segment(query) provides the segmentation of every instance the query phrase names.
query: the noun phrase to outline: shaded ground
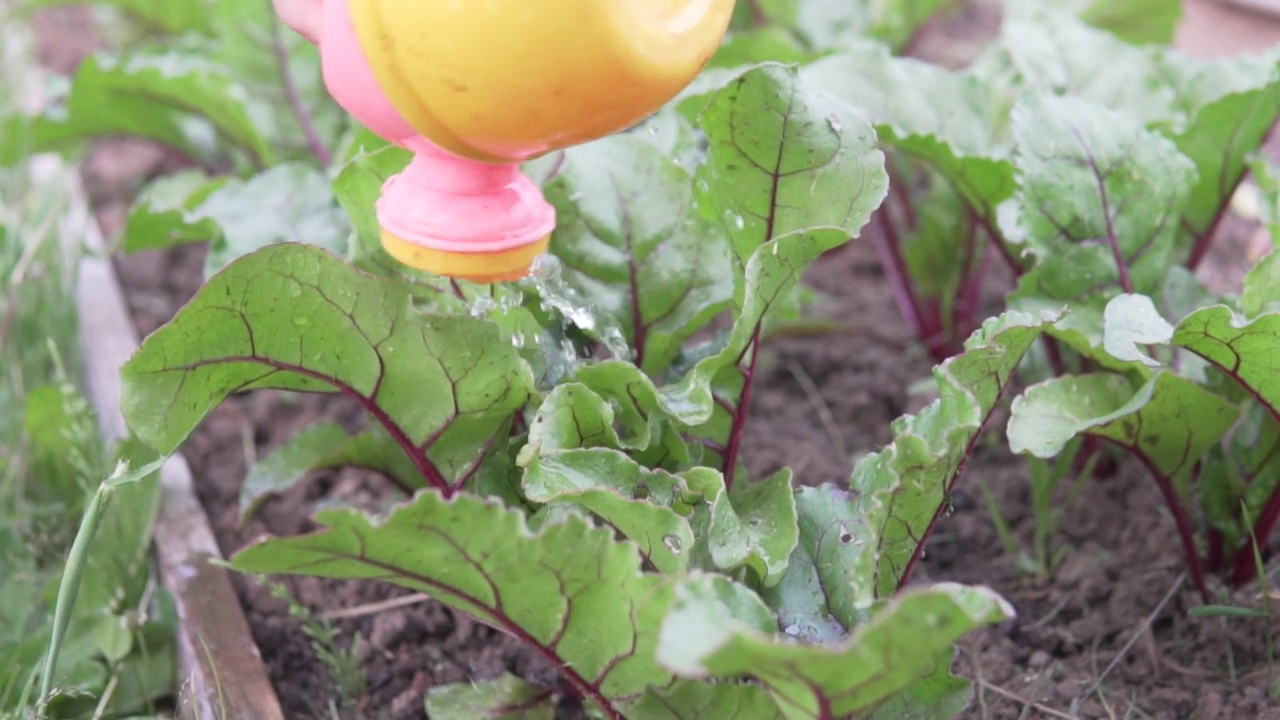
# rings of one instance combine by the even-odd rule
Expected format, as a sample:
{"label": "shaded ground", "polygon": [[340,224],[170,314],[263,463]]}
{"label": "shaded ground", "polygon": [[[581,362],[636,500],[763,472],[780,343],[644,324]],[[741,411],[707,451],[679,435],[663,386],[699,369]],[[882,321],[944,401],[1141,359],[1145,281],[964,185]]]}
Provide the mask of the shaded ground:
{"label": "shaded ground", "polygon": [[[1280,628],[1263,620],[1188,618],[1186,610],[1198,603],[1184,581],[1175,533],[1153,484],[1140,470],[1126,466],[1060,499],[1062,538],[1072,549],[1052,579],[1021,575],[999,541],[977,487],[988,485],[1019,542],[1028,547],[1033,528],[1024,466],[995,443],[977,456],[954,498],[955,513],[941,525],[917,578],[989,584],[1015,604],[1018,619],[972,634],[961,645],[957,669],[977,681],[979,692],[966,718],[1141,718],[1221,720],[1280,718],[1280,705],[1267,700],[1267,690],[1280,676],[1267,660],[1267,637]],[[790,464],[804,483],[845,480],[853,457],[877,448],[889,439],[889,422],[924,402],[907,394],[907,387],[928,374],[929,362],[909,343],[867,244],[857,243],[822,260],[807,279],[832,298],[824,313],[851,321],[847,332],[781,339],[770,346],[753,406],[746,445],[748,465],[759,474]],[[316,613],[357,613],[335,621],[367,671],[367,686],[349,715],[361,718],[421,718],[423,692],[435,684],[491,677],[507,669],[541,682],[553,682],[553,673],[505,637],[407,593],[384,585],[304,579],[288,583],[296,598]],[[339,398],[260,393],[227,402],[198,430],[184,448],[225,554],[264,532],[289,534],[307,530],[316,503],[336,499],[370,508],[384,503],[391,489],[376,477],[354,471],[324,472],[268,506],[248,527],[239,528],[235,505],[248,460],[266,454],[316,418],[356,427],[364,420],[357,408]],[[238,578],[236,585],[289,717],[327,717],[336,685],[282,602],[250,579]],[[140,331],[149,332],[172,315],[199,285],[203,250],[190,248],[121,259],[118,265]],[[140,179],[173,168],[174,159],[144,143],[114,141],[100,145],[86,165],[86,178],[108,237],[117,228]],[[968,9],[922,51],[937,57],[966,52],[963,44],[985,31],[992,19],[984,1]],[[1252,229],[1239,222],[1229,227],[1210,271],[1216,283],[1232,283]],[[68,61],[54,49],[46,57],[64,69]],[[1256,605],[1256,591],[1240,593],[1239,603]]]}

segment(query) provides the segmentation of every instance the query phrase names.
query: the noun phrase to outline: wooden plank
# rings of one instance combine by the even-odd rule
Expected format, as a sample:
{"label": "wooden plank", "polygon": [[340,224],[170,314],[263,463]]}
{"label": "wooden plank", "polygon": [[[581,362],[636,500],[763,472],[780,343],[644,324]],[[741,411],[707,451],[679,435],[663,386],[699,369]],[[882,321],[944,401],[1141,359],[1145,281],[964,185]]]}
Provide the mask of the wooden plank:
{"label": "wooden plank", "polygon": [[[162,583],[174,598],[180,619],[178,651],[183,716],[197,720],[283,720],[284,716],[227,571],[209,561],[222,558],[206,514],[195,495],[191,470],[181,454],[175,454],[161,467],[162,499],[154,539]],[[62,230],[78,234],[90,250],[80,262],[77,296],[86,369],[86,391],[98,414],[104,436],[113,441],[128,437],[128,428],[119,410],[121,391],[119,370],[140,344],[110,258],[103,255],[105,245],[74,173],[67,173],[75,200]],[[39,158],[39,162],[59,163],[52,158]]]}

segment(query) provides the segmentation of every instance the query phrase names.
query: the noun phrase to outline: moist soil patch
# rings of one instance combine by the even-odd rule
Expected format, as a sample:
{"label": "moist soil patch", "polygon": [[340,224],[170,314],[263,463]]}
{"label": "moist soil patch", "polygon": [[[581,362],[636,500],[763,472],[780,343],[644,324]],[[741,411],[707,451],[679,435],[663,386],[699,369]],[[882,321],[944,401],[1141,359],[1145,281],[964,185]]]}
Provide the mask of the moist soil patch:
{"label": "moist soil patch", "polygon": [[[1141,468],[1121,463],[1091,482],[1064,488],[1058,502],[1064,558],[1049,578],[1023,574],[1000,541],[978,484],[986,484],[1019,545],[1029,548],[1034,529],[1025,464],[1007,453],[999,436],[1004,420],[999,413],[952,498],[953,511],[940,526],[915,577],[919,582],[951,580],[992,586],[1017,608],[1016,619],[971,634],[961,642],[955,669],[976,682],[975,700],[965,718],[1145,718],[1211,720],[1280,719],[1280,704],[1267,697],[1280,681],[1280,660],[1269,649],[1279,625],[1264,619],[1189,617],[1186,610],[1200,604],[1186,580],[1176,535],[1154,485]],[[840,329],[776,338],[766,347],[744,446],[746,464],[757,477],[788,464],[804,483],[846,482],[854,460],[889,441],[889,422],[929,401],[908,389],[929,374],[930,363],[900,319],[865,238],[823,258],[806,277],[828,300],[819,312],[842,323]],[[381,583],[288,578],[279,580],[314,617],[334,617],[341,645],[357,656],[367,681],[351,698],[339,696],[343,678],[333,678],[287,605],[254,578],[235,576],[237,592],[289,718],[340,718],[423,718],[423,693],[434,686],[513,673],[550,687],[557,675],[538,657],[508,637],[405,590]],[[356,430],[366,421],[359,409],[341,397],[259,392],[232,398],[210,416],[183,447],[224,554],[229,555],[264,533],[287,535],[310,531],[316,507],[337,502],[379,511],[398,498],[393,486],[375,475],[353,470],[322,471],[267,504],[249,523],[240,523],[239,496],[248,463],[271,452],[308,424],[326,419]],[[205,249],[195,246],[117,259],[137,329],[145,335],[169,319],[199,288]],[[106,236],[114,237],[142,180],[177,169],[181,160],[144,142],[113,140],[98,144],[85,165],[85,180]],[[919,47],[920,53],[949,61],[966,53],[955,45],[989,33],[992,20],[984,2],[970,4]],[[44,32],[50,64],[71,68],[62,40],[80,34]],[[1248,229],[1230,226],[1221,251],[1240,248]],[[1260,606],[1256,587],[1229,599],[1239,605]],[[563,717],[579,716],[567,702]]]}

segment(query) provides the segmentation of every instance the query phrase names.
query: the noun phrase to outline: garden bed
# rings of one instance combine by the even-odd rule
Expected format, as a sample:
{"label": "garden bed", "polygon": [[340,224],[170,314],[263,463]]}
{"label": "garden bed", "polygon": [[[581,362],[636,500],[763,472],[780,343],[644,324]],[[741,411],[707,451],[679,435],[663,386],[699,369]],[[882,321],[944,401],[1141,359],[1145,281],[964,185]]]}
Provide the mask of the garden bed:
{"label": "garden bed", "polygon": [[[1017,608],[1017,619],[974,632],[961,643],[958,670],[977,681],[977,698],[967,718],[1126,717],[1221,719],[1280,717],[1268,695],[1280,676],[1268,663],[1266,619],[1188,617],[1187,609],[1199,603],[1185,576],[1176,534],[1154,484],[1141,467],[1124,463],[1079,488],[1062,489],[1062,541],[1072,548],[1051,579],[1021,574],[999,540],[978,483],[988,486],[1019,543],[1028,546],[1034,529],[1024,460],[1010,456],[995,432],[991,443],[976,455],[953,498],[954,511],[934,535],[916,581],[950,580],[991,585]],[[900,320],[869,244],[864,238],[818,262],[806,280],[829,297],[821,312],[845,325],[770,342],[748,424],[745,460],[755,475],[789,464],[801,482],[841,481],[849,475],[853,459],[888,442],[890,421],[924,403],[908,389],[927,375],[931,364]],[[286,579],[294,597],[318,618],[331,618],[366,673],[367,683],[348,716],[422,718],[422,695],[431,686],[512,672],[542,684],[556,681],[553,671],[515,641],[405,591],[380,583]],[[241,527],[238,501],[247,466],[319,418],[355,429],[365,421],[359,408],[342,398],[259,392],[235,398],[216,410],[182,448],[196,479],[196,489],[223,553],[229,555],[263,533],[287,535],[308,531],[315,507],[332,499],[370,509],[382,507],[395,492],[382,478],[359,470],[323,471],[265,506],[253,520]],[[348,678],[332,677],[287,604],[250,578],[236,576],[235,586],[288,718],[330,717],[329,702]],[[144,336],[171,317],[202,281],[203,249],[191,247],[132,256],[116,262],[136,328]],[[100,146],[86,165],[86,179],[107,236],[117,229],[139,178],[170,170],[171,158],[143,143],[114,141]],[[1235,222],[1218,245],[1215,283],[1230,284],[1252,228]],[[981,14],[963,17],[962,39],[983,27]],[[1240,604],[1255,605],[1256,590],[1244,590]]]}

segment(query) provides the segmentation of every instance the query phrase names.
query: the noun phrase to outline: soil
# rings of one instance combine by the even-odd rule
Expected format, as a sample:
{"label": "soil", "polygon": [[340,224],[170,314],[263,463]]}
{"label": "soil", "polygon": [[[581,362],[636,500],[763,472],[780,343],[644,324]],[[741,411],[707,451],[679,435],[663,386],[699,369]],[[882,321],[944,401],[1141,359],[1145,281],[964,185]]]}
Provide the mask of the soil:
{"label": "soil", "polygon": [[[1017,608],[1016,619],[971,634],[960,643],[956,670],[976,681],[975,701],[964,718],[1142,718],[1211,720],[1280,719],[1280,705],[1268,699],[1268,690],[1280,690],[1280,657],[1268,657],[1269,639],[1280,626],[1262,619],[1189,617],[1186,610],[1201,603],[1186,581],[1176,536],[1155,487],[1141,469],[1125,464],[1057,499],[1065,557],[1050,578],[1022,573],[999,540],[978,485],[989,488],[1021,547],[1029,547],[1034,527],[1024,463],[995,441],[978,452],[954,496],[955,512],[940,526],[915,577],[918,582],[948,580],[992,586]],[[744,454],[752,473],[763,474],[789,464],[803,483],[844,482],[856,457],[886,443],[891,421],[928,400],[907,390],[929,374],[930,364],[901,323],[868,243],[856,242],[818,262],[806,280],[829,297],[822,313],[857,322],[845,332],[779,339],[771,343],[759,377]],[[423,718],[423,692],[442,683],[487,679],[507,670],[542,684],[555,683],[554,672],[513,640],[405,591],[379,583],[285,579],[295,600],[316,615],[347,613],[333,622],[367,674],[357,698],[339,698],[338,686],[285,604],[252,578],[237,577],[237,590],[289,718],[332,717],[329,703],[351,702],[344,718]],[[321,472],[267,506],[243,528],[238,519],[238,496],[248,462],[275,449],[302,427],[321,418],[357,428],[365,421],[359,409],[342,398],[259,392],[228,400],[196,431],[183,449],[198,480],[197,487],[226,555],[264,533],[285,535],[308,531],[315,507],[332,501],[379,509],[395,491],[373,474],[349,470]],[[139,331],[146,334],[167,320],[199,287],[204,250],[189,247],[120,258],[117,263]],[[145,143],[113,139],[99,144],[84,166],[86,183],[107,237],[119,229],[140,179],[170,171],[181,161]],[[940,34],[971,39],[990,23],[981,4],[958,21],[973,23],[969,31],[950,25]],[[1244,223],[1228,226],[1222,247],[1240,252],[1252,230]],[[1257,588],[1235,595],[1237,604],[1257,606]]]}

